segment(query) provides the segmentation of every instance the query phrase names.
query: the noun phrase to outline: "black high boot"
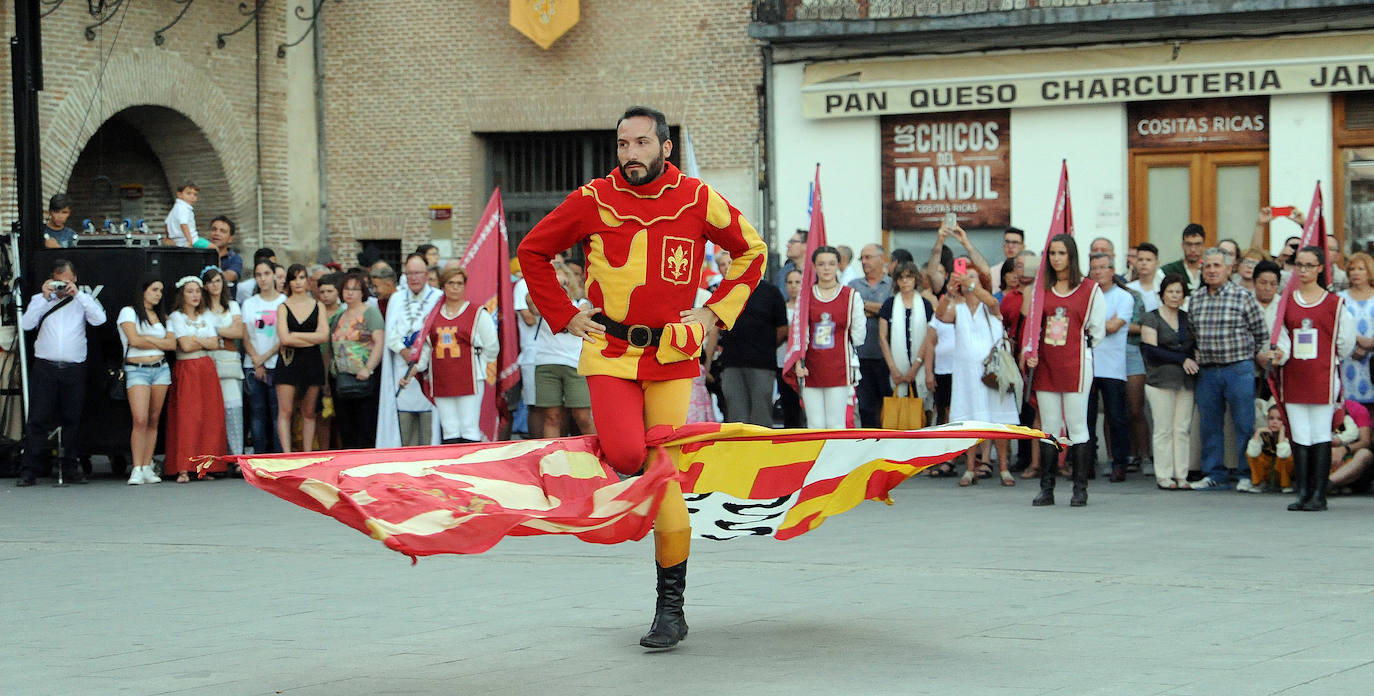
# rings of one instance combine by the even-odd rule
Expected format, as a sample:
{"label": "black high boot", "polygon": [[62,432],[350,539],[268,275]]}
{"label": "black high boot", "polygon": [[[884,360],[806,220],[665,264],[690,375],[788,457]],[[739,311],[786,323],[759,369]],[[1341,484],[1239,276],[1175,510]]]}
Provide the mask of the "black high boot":
{"label": "black high boot", "polygon": [[1310,475],[1313,467],[1311,459],[1312,455],[1311,448],[1307,446],[1291,443],[1292,454],[1294,467],[1292,477],[1297,489],[1298,499],[1287,506],[1287,511],[1302,511],[1312,498],[1313,491],[1311,485]]}
{"label": "black high boot", "polygon": [[[666,649],[674,647],[688,634],[688,628],[683,611],[687,564],[689,554],[691,530],[687,528],[665,532],[655,531],[655,565],[657,572],[657,597],[655,615],[649,631],[640,639],[640,646],[652,649]],[[671,564],[665,568],[664,563]]]}
{"label": "black high boot", "polygon": [[1069,452],[1073,483],[1073,490],[1070,502],[1071,507],[1085,506],[1087,502],[1087,481],[1089,469],[1095,467],[1095,454],[1092,447],[1088,444],[1072,445]]}
{"label": "black high boot", "polygon": [[1058,449],[1050,443],[1040,442],[1040,493],[1033,499],[1032,506],[1045,506],[1054,505],[1054,490],[1057,473]]}
{"label": "black high boot", "polygon": [[1303,511],[1325,511],[1327,507],[1327,495],[1330,483],[1329,477],[1332,464],[1330,443],[1320,443],[1310,447],[1308,485],[1311,495],[1310,500],[1301,507]]}
{"label": "black high boot", "polygon": [[640,641],[641,646],[653,649],[666,649],[674,647],[688,634],[688,628],[683,609],[687,561],[686,560],[668,569],[656,563],[657,575],[657,599],[655,615],[650,628]]}

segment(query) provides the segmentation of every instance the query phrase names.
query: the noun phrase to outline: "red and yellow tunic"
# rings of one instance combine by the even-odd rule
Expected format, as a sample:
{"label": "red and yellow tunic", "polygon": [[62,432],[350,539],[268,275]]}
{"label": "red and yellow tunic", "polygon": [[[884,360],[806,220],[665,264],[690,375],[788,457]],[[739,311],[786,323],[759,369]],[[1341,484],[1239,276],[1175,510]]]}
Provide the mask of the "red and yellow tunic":
{"label": "red and yellow tunic", "polygon": [[823,301],[814,295],[808,305],[809,313],[807,323],[810,333],[804,364],[809,374],[804,380],[804,386],[818,388],[846,386],[850,384],[850,328],[849,323],[853,289],[844,285],[830,301]]}
{"label": "red and yellow tunic", "polygon": [[[577,312],[558,282],[550,261],[558,253],[579,244],[586,255],[587,298],[609,318],[627,325],[642,325],[655,329],[680,321],[680,312],[693,307],[703,266],[706,241],[710,241],[731,254],[733,260],[719,286],[704,305],[714,311],[723,327],[731,328],[764,271],[766,247],[756,231],[732,205],[702,181],[685,175],[669,162],[656,180],[639,186],[631,185],[618,169],[579,188],[531,230],[519,246],[518,257],[532,298],[552,331],[560,332]],[[700,369],[696,359],[659,363],[655,344],[640,349],[612,336],[596,335],[594,341],[583,345],[578,373],[655,381],[696,377]],[[699,345],[689,345],[687,352],[699,351]]]}
{"label": "red and yellow tunic", "polygon": [[1297,292],[1288,300],[1283,323],[1290,340],[1288,347],[1289,359],[1282,365],[1278,399],[1283,403],[1304,404],[1331,404],[1337,402],[1340,386],[1338,373],[1340,362],[1337,352],[1335,337],[1339,318],[1344,310],[1341,296],[1327,292],[1321,301],[1310,307],[1297,302]]}
{"label": "red and yellow tunic", "polygon": [[1067,296],[1061,296],[1050,287],[1044,294],[1043,322],[1039,352],[1039,363],[1033,375],[1033,389],[1038,391],[1070,393],[1086,391],[1093,380],[1092,353],[1087,344],[1087,327],[1096,295],[1097,283],[1086,279]]}
{"label": "red and yellow tunic", "polygon": [[433,385],[432,389],[434,397],[449,397],[468,396],[476,393],[477,378],[474,373],[475,367],[473,355],[473,330],[481,307],[475,303],[470,303],[452,320],[436,309],[436,317],[430,330],[428,338],[432,347],[430,373]]}

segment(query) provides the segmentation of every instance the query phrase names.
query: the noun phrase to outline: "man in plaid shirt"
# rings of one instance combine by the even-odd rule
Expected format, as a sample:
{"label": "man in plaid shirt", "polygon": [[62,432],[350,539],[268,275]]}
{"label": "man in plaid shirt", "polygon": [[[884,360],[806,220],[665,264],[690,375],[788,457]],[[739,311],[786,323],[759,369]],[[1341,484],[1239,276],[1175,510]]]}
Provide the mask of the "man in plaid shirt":
{"label": "man in plaid shirt", "polygon": [[[1252,360],[1266,361],[1268,353],[1261,353],[1268,340],[1263,312],[1253,293],[1229,281],[1232,260],[1222,248],[1214,247],[1203,252],[1201,272],[1203,285],[1192,294],[1189,303],[1189,311],[1197,336],[1197,361],[1200,367],[1194,398],[1200,414],[1202,444],[1201,467],[1206,477],[1192,484],[1194,490],[1218,491],[1231,489],[1228,470],[1224,462],[1223,411],[1229,409],[1237,443],[1245,443],[1251,437],[1254,425],[1254,369]],[[1238,448],[1237,471],[1240,477],[1240,490],[1248,490],[1250,484],[1249,469],[1242,446]]]}

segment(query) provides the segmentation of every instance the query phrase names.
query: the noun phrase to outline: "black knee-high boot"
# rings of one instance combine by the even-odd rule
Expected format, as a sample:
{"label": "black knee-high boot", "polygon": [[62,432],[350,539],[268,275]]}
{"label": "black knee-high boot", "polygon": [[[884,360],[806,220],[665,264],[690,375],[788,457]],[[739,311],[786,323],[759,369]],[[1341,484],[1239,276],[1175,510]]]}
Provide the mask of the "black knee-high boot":
{"label": "black knee-high boot", "polygon": [[1055,446],[1049,443],[1040,442],[1040,493],[1033,499],[1032,506],[1045,506],[1054,505],[1054,490],[1057,473],[1057,463],[1059,451]]}
{"label": "black knee-high boot", "polygon": [[1291,442],[1293,462],[1293,480],[1297,488],[1298,499],[1286,507],[1288,511],[1302,511],[1305,505],[1309,503],[1312,497],[1312,490],[1310,476],[1312,468],[1311,455],[1312,457],[1311,447]]}
{"label": "black knee-high boot", "polygon": [[1071,461],[1073,488],[1070,504],[1073,507],[1085,506],[1087,502],[1087,482],[1089,469],[1095,467],[1095,453],[1090,445],[1086,444],[1074,445],[1070,448],[1069,457]]}
{"label": "black knee-high boot", "polygon": [[[648,632],[641,637],[640,646],[652,649],[666,649],[674,647],[687,636],[688,628],[684,612],[684,600],[687,565],[690,541],[690,529],[667,532],[655,532],[657,584],[657,598],[654,618]],[[664,568],[664,562],[673,564]]]}
{"label": "black knee-high boot", "polygon": [[1323,511],[1327,509],[1327,495],[1330,483],[1329,477],[1332,464],[1332,455],[1330,443],[1320,443],[1310,447],[1308,487],[1311,492],[1311,499],[1301,508],[1305,511]]}

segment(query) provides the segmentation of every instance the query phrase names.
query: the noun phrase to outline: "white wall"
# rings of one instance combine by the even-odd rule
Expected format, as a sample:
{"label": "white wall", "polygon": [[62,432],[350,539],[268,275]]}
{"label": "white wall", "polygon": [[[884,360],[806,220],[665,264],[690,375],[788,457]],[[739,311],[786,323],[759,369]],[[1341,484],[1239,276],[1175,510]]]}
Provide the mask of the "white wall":
{"label": "white wall", "polygon": [[[1075,236],[1079,242],[1082,267],[1086,270],[1089,242],[1099,236],[1112,240],[1116,253],[1116,269],[1123,272],[1128,242],[1128,167],[1126,141],[1126,118],[1124,104],[1020,109],[1011,111],[1011,158],[1012,224],[1026,231],[1026,247],[1039,254],[1046,240],[1059,180],[1061,160],[1067,160]],[[1115,204],[1104,204],[1105,195],[1111,195]]]}
{"label": "white wall", "polygon": [[803,65],[798,63],[773,66],[773,102],[770,113],[774,152],[771,176],[775,206],[775,228],[783,243],[794,230],[808,228],[807,197],[819,162],[828,244],[849,245],[856,251],[864,244],[881,242],[881,188],[879,119],[872,117],[814,120],[803,119],[801,104]]}
{"label": "white wall", "polygon": [[[1270,98],[1269,203],[1277,205],[1293,205],[1307,214],[1316,184],[1321,181],[1324,203],[1323,210],[1329,233],[1334,231],[1331,225],[1333,191],[1332,184],[1332,116],[1329,94],[1275,96]],[[1277,251],[1287,237],[1300,234],[1300,230],[1296,225],[1286,224],[1281,228],[1271,225],[1270,253]]]}

